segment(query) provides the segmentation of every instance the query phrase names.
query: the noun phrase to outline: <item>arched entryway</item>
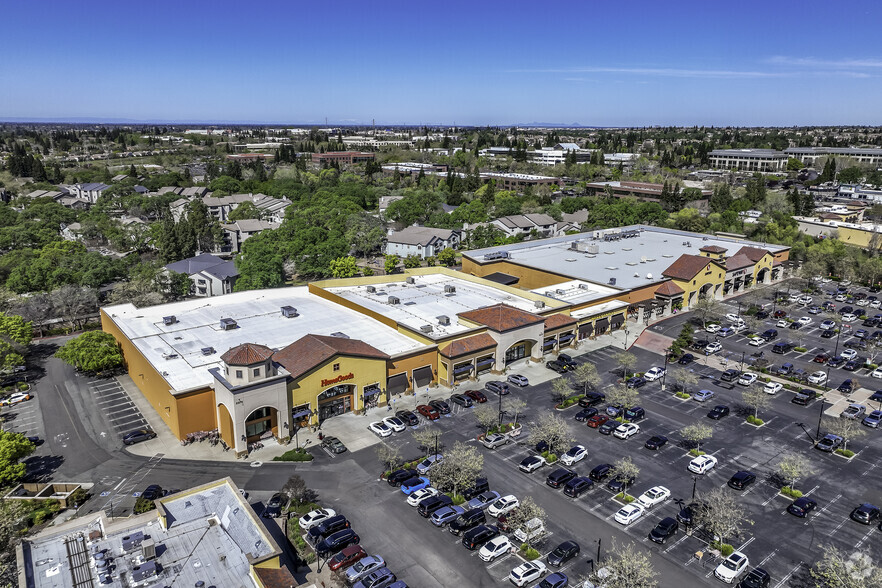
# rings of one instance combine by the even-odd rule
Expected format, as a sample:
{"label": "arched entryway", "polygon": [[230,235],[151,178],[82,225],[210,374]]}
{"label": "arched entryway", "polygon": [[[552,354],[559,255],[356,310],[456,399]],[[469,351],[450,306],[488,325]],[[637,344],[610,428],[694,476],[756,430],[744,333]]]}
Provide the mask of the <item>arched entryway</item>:
{"label": "arched entryway", "polygon": [[352,411],[355,407],[355,386],[348,384],[341,384],[327,389],[320,393],[317,398],[318,406],[318,417],[320,422],[332,417],[340,415]]}
{"label": "arched entryway", "polygon": [[274,407],[266,406],[252,411],[245,420],[245,434],[247,442],[250,443],[273,436],[278,437],[278,418],[277,411]]}
{"label": "arched entryway", "polygon": [[533,346],[536,342],[532,340],[522,340],[513,344],[506,350],[504,358],[505,364],[507,366],[519,361],[528,359],[531,355]]}
{"label": "arched entryway", "polygon": [[235,433],[233,419],[231,414],[227,408],[226,405],[221,403],[217,405],[217,411],[219,427],[218,427],[221,438],[228,446],[235,446]]}
{"label": "arched entryway", "polygon": [[708,297],[710,293],[713,288],[713,284],[708,283],[702,286],[699,291],[699,296],[698,294],[699,299],[704,299]]}
{"label": "arched entryway", "polygon": [[772,271],[768,268],[762,268],[757,274],[756,278],[757,284],[768,284],[771,280],[770,275]]}

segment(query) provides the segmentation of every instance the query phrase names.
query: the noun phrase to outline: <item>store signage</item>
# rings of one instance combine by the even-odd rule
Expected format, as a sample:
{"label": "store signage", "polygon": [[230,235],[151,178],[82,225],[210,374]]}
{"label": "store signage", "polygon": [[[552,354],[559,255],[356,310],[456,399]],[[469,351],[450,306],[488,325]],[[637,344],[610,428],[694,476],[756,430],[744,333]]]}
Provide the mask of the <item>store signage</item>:
{"label": "store signage", "polygon": [[324,379],[320,382],[322,387],[326,386],[330,386],[345,381],[349,380],[354,379],[354,373],[349,373],[347,374],[338,376],[334,378],[330,379]]}

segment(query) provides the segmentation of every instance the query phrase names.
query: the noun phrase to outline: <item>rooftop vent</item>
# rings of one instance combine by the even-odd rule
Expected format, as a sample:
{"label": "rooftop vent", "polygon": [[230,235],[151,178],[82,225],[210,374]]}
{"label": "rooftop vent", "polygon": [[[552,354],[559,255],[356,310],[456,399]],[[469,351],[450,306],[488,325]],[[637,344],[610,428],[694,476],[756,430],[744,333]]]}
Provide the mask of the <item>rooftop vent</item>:
{"label": "rooftop vent", "polygon": [[616,285],[616,278],[614,277],[610,277],[608,283],[610,285]]}
{"label": "rooftop vent", "polygon": [[540,309],[544,308],[545,307],[545,303],[543,301],[539,300],[536,300],[534,304],[535,308]]}
{"label": "rooftop vent", "polygon": [[581,289],[586,290],[590,289],[588,285],[584,283],[580,283],[578,286]]}
{"label": "rooftop vent", "polygon": [[400,304],[400,300],[398,297],[394,296],[389,296],[387,300],[388,304],[393,305],[395,305]]}
{"label": "rooftop vent", "polygon": [[453,285],[445,285],[444,288],[444,292],[447,293],[455,293],[457,288]]}
{"label": "rooftop vent", "polygon": [[158,571],[157,563],[153,561],[148,561],[148,562],[138,565],[132,567],[132,577],[135,582],[140,582],[156,575]]}
{"label": "rooftop vent", "polygon": [[368,285],[366,288],[367,292],[370,293],[375,293],[376,291],[376,287],[371,285]]}
{"label": "rooftop vent", "polygon": [[626,265],[630,266],[634,266],[638,265],[638,262],[626,262]]}
{"label": "rooftop vent", "polygon": [[281,307],[281,312],[283,316],[287,318],[291,318],[299,316],[296,308],[288,305]]}
{"label": "rooftop vent", "polygon": [[509,258],[509,253],[505,251],[497,251],[495,252],[488,253],[484,255],[484,259],[487,260],[505,259]]}
{"label": "rooftop vent", "polygon": [[599,253],[600,249],[599,250],[599,245],[595,244],[589,244],[586,249],[586,252],[590,254],[594,254],[595,255]]}
{"label": "rooftop vent", "polygon": [[178,354],[173,352],[169,353],[163,353],[163,355],[164,359],[169,360],[178,358]]}
{"label": "rooftop vent", "polygon": [[163,317],[163,321],[165,325],[171,325],[176,323],[177,321],[176,316],[172,315],[173,316],[169,316]]}
{"label": "rooftop vent", "polygon": [[410,284],[414,284],[415,282],[415,278],[410,276],[406,278],[406,283]]}
{"label": "rooftop vent", "polygon": [[578,250],[578,241],[572,241],[569,248],[573,250]]}
{"label": "rooftop vent", "polygon": [[449,325],[450,323],[450,317],[445,314],[443,314],[434,318],[438,319],[438,325]]}
{"label": "rooftop vent", "polygon": [[653,277],[651,273],[647,273],[646,278],[647,279],[651,280],[652,278],[653,280]]}
{"label": "rooftop vent", "polygon": [[138,531],[123,537],[122,539],[123,551],[129,551],[140,546],[144,539],[144,534],[142,531]]}
{"label": "rooftop vent", "polygon": [[156,559],[156,547],[154,539],[150,538],[145,538],[141,546],[142,550],[142,556],[145,561],[150,561]]}
{"label": "rooftop vent", "polygon": [[229,318],[222,318],[220,321],[220,329],[225,330],[231,330],[237,328],[237,323],[235,319]]}
{"label": "rooftop vent", "polygon": [[613,271],[613,270],[617,270],[619,268],[616,266],[607,266],[605,269]]}
{"label": "rooftop vent", "polygon": [[329,336],[345,339],[349,339],[350,337],[344,333],[342,332],[334,332]]}
{"label": "rooftop vent", "polygon": [[563,289],[556,289],[556,291],[555,292],[560,295],[562,295],[566,293],[567,292]]}
{"label": "rooftop vent", "polygon": [[431,333],[433,330],[433,326],[428,324],[420,326],[420,331],[424,333]]}
{"label": "rooftop vent", "polygon": [[211,355],[215,353],[215,351],[214,347],[202,347],[201,350],[202,355],[205,356]]}

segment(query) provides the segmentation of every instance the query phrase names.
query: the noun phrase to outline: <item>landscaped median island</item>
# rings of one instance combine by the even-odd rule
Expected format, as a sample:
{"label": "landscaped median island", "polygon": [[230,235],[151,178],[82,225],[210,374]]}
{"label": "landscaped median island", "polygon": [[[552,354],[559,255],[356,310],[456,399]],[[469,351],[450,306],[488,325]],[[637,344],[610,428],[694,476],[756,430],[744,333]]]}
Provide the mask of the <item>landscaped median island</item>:
{"label": "landscaped median island", "polygon": [[303,462],[306,461],[312,461],[315,457],[302,448],[297,449],[293,449],[286,452],[279,456],[274,457],[271,461]]}

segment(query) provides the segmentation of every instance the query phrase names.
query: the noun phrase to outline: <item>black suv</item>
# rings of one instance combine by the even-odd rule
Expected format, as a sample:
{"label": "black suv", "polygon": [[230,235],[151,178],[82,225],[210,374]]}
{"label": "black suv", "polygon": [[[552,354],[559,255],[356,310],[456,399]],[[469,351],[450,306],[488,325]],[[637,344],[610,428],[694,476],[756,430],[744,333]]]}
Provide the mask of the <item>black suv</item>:
{"label": "black suv", "polygon": [[744,490],[756,480],[756,475],[748,471],[737,471],[728,482],[728,485],[732,488],[738,490]]}
{"label": "black suv", "polygon": [[559,468],[551,473],[546,480],[546,484],[550,487],[557,489],[577,476],[574,472],[565,468]]}
{"label": "black suv", "polygon": [[761,568],[754,568],[745,576],[737,586],[737,588],[769,588],[771,579],[770,574]]}
{"label": "black suv", "polygon": [[784,341],[775,344],[772,348],[771,352],[778,354],[784,354],[790,352],[794,346],[792,343]]}
{"label": "black suv", "polygon": [[791,402],[798,405],[807,405],[819,395],[815,390],[807,389],[801,389],[791,400]]}
{"label": "black suv", "polygon": [[148,500],[155,500],[164,496],[162,488],[158,485],[153,484],[148,486],[141,494],[141,498]]}
{"label": "black suv", "polygon": [[472,498],[480,494],[489,490],[489,484],[487,478],[477,478],[473,486],[462,491],[462,495],[466,500],[470,500]]}
{"label": "black suv", "polygon": [[448,525],[449,532],[457,536],[464,532],[469,530],[478,525],[486,522],[486,515],[484,509],[476,508],[462,514]]}
{"label": "black suv", "polygon": [[695,356],[689,353],[685,353],[685,354],[681,356],[677,363],[681,365],[687,365],[692,362],[695,361]]}
{"label": "black suv", "polygon": [[360,542],[360,538],[351,528],[347,528],[331,535],[316,545],[316,553],[318,557],[325,558],[337,552],[350,545],[356,544]]}
{"label": "black suv", "polygon": [[431,400],[428,404],[436,409],[441,414],[449,414],[451,411],[450,407],[445,401],[441,400]]}
{"label": "black suv", "polygon": [[563,490],[564,494],[573,498],[577,498],[582,494],[592,488],[594,484],[592,480],[586,477],[576,477],[566,483]]}
{"label": "black suv", "polygon": [[310,543],[314,544],[318,542],[332,534],[352,526],[344,515],[337,515],[327,519],[319,524],[310,528],[307,534],[307,538]]}
{"label": "black suv", "polygon": [[395,414],[398,418],[405,422],[409,426],[416,426],[419,424],[419,420],[417,416],[412,412],[408,410],[398,410]]}
{"label": "black suv", "polygon": [[579,399],[578,403],[580,407],[585,408],[591,407],[604,402],[606,397],[605,394],[598,392],[587,392],[584,396]]}
{"label": "black suv", "polygon": [[390,486],[400,487],[402,483],[411,478],[418,477],[418,472],[414,469],[399,469],[389,474],[387,481]]}
{"label": "black suv", "polygon": [[499,530],[494,525],[480,525],[464,533],[462,540],[462,544],[469,550],[475,550],[479,548],[488,541],[494,538],[500,534]]}
{"label": "black suv", "polygon": [[552,360],[545,363],[547,368],[552,370],[558,373],[565,373],[568,369],[568,365],[558,360]]}
{"label": "black suv", "polygon": [[667,539],[675,535],[679,526],[678,522],[674,518],[666,517],[659,522],[654,529],[651,530],[648,536],[650,540],[656,543],[664,544]]}
{"label": "black suv", "polygon": [[452,499],[444,493],[424,499],[418,504],[418,512],[423,518],[428,518],[437,510],[444,506],[452,505]]}
{"label": "black suv", "polygon": [[723,381],[730,382],[740,377],[741,373],[739,370],[733,369],[731,368],[726,370],[721,374],[720,379]]}
{"label": "black suv", "polygon": [[872,504],[864,503],[853,510],[850,515],[851,520],[867,525],[871,524],[880,517],[880,509]]}
{"label": "black suv", "polygon": [[608,477],[611,473],[613,469],[613,465],[604,463],[599,465],[592,469],[588,477],[598,483]]}
{"label": "black suv", "polygon": [[778,339],[778,329],[767,329],[759,336],[766,340],[766,344],[773,339]]}
{"label": "black suv", "polygon": [[566,365],[570,369],[575,369],[577,366],[577,364],[573,358],[567,354],[562,353],[558,355],[557,360],[558,361]]}

